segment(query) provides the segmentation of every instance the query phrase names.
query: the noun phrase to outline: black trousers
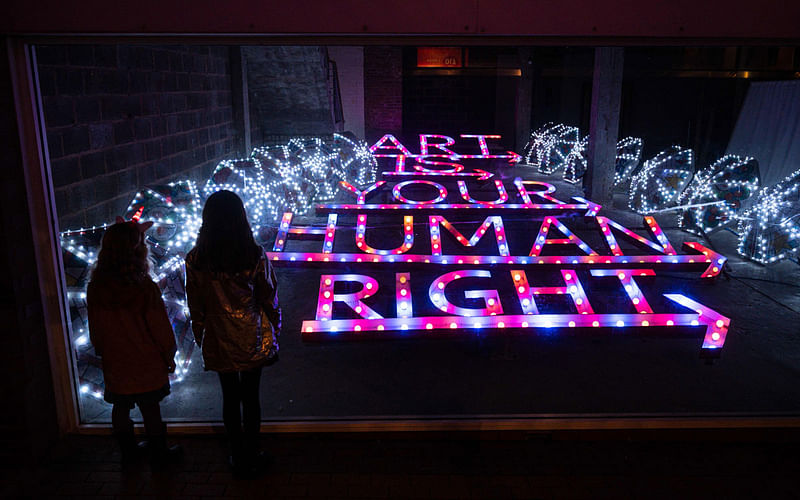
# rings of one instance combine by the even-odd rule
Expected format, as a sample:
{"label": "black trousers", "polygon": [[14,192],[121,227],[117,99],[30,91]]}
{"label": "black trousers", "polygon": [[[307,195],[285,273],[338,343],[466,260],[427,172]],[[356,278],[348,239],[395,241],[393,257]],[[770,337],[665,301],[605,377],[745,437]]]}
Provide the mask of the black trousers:
{"label": "black trousers", "polygon": [[[159,401],[155,400],[145,400],[137,403],[142,416],[146,432],[148,436],[158,436],[165,434],[165,428],[162,420]],[[121,404],[115,403],[112,407],[112,431],[116,434],[120,435],[125,434],[133,434],[134,430],[133,423],[130,418],[130,406],[127,404]]]}
{"label": "black trousers", "polygon": [[259,387],[262,368],[260,367],[249,371],[218,373],[220,379],[223,397],[223,418],[224,426],[229,437],[234,442],[240,441],[243,432],[248,437],[257,435],[260,429],[261,413]]}

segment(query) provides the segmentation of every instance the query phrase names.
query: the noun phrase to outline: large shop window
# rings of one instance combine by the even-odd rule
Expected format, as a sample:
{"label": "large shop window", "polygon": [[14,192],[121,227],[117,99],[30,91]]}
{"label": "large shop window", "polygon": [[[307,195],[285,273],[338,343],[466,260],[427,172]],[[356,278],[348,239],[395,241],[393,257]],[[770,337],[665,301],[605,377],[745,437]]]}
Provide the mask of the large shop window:
{"label": "large shop window", "polygon": [[[223,188],[243,197],[255,236],[277,271],[284,321],[279,362],[265,369],[262,382],[263,421],[391,419],[795,415],[800,411],[800,387],[797,383],[800,267],[800,134],[800,49],[792,47],[631,47],[618,68],[603,68],[593,47],[205,46],[199,45],[39,45],[36,56],[69,309],[69,342],[81,423],[109,423],[100,359],[89,341],[85,289],[104,229],[118,216],[156,223],[147,233],[155,280],[161,288],[178,346],[177,368],[162,412],[173,422],[216,422],[222,419],[217,375],[203,370],[202,354],[194,342],[184,288],[184,258],[195,242],[205,198]],[[593,182],[606,175],[611,193],[600,207]],[[618,100],[593,96],[593,89],[617,88]],[[596,72],[618,72],[597,87]],[[602,130],[602,140],[591,141],[592,126]]]}

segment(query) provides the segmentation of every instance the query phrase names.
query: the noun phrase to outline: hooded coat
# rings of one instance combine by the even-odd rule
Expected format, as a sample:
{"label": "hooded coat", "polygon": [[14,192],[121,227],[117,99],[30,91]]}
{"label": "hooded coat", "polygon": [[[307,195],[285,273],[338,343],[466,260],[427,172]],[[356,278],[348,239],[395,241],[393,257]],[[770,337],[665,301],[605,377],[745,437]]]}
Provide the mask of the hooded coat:
{"label": "hooded coat", "polygon": [[202,349],[205,370],[222,372],[246,371],[268,364],[278,352],[277,338],[280,328],[280,314],[276,290],[277,281],[273,268],[263,255],[252,269],[234,273],[207,271],[197,265],[196,250],[191,250],[186,258],[186,294],[195,341]]}
{"label": "hooded coat", "polygon": [[87,301],[90,339],[97,355],[101,357],[106,390],[115,394],[125,395],[145,393],[159,389],[169,382],[169,369],[176,352],[175,336],[166,311],[159,287],[149,277],[138,283],[127,283],[111,278],[101,278],[90,282],[87,291]]}

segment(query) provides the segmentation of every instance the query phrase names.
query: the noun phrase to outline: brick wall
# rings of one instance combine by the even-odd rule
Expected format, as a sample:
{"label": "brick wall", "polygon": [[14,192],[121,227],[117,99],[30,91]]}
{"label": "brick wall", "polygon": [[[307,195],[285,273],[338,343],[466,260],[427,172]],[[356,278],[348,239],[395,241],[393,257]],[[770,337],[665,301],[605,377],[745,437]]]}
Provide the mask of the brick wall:
{"label": "brick wall", "polygon": [[230,73],[227,47],[212,47],[98,45],[42,46],[37,51],[51,169],[61,230],[106,222],[124,211],[137,190],[147,186],[184,178],[204,181],[218,161],[230,156],[234,143],[232,117]]}
{"label": "brick wall", "polygon": [[385,133],[392,133],[399,136],[402,132],[403,126],[403,86],[402,47],[366,46],[364,50],[364,96],[365,134],[368,142],[373,143]]}
{"label": "brick wall", "polygon": [[256,147],[272,141],[275,137],[309,136],[331,134],[334,130],[328,93],[327,72],[327,55],[324,47],[308,46],[242,47],[246,62],[249,99],[252,143]]}
{"label": "brick wall", "polygon": [[[492,76],[420,76],[410,76],[405,79],[403,111],[403,126],[405,134],[436,133],[457,137],[461,133],[503,133],[495,127],[498,77]],[[514,94],[510,93],[506,98],[513,109]]]}

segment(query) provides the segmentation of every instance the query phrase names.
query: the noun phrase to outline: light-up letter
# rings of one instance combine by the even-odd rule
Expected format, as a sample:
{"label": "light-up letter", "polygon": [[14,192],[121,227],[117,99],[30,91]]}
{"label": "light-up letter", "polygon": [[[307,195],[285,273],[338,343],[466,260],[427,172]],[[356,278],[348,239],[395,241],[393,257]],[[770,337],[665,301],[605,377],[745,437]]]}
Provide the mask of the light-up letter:
{"label": "light-up letter", "polygon": [[535,301],[535,295],[569,295],[579,314],[593,314],[593,310],[590,304],[583,288],[574,270],[568,269],[562,269],[561,273],[566,286],[550,287],[531,287],[528,282],[525,271],[521,270],[512,270],[510,271],[515,288],[522,309],[525,314],[539,314]]}
{"label": "light-up letter", "polygon": [[[445,173],[457,173],[463,171],[464,166],[459,163],[430,160],[427,158],[435,158],[452,159],[452,157],[448,155],[428,155],[416,157],[419,164],[414,166],[414,169],[419,172],[430,173],[436,173],[440,174]],[[452,168],[446,169],[429,169],[422,165],[448,166]]]}
{"label": "light-up letter", "polygon": [[367,214],[358,214],[356,230],[356,244],[360,251],[372,254],[384,255],[397,254],[401,254],[406,252],[412,247],[414,242],[413,223],[413,216],[404,216],[403,226],[404,234],[403,243],[397,248],[389,250],[381,250],[373,248],[366,243],[366,234]]}
{"label": "light-up letter", "polygon": [[293,216],[292,212],[287,212],[283,214],[273,248],[273,252],[283,252],[287,240],[290,234],[315,235],[319,235],[323,236],[323,253],[331,253],[333,249],[333,241],[338,217],[337,214],[329,214],[327,224],[325,228],[309,227],[291,227],[292,218]]}
{"label": "light-up letter", "polygon": [[348,182],[344,181],[340,181],[340,186],[356,195],[357,197],[357,204],[365,204],[366,196],[369,193],[376,190],[385,184],[386,184],[386,181],[379,181],[369,186],[363,190],[360,190]]}
{"label": "light-up letter", "polygon": [[[554,185],[548,183],[536,181],[524,181],[518,177],[514,179],[514,183],[518,190],[520,196],[525,205],[533,205],[529,194],[533,194],[542,198],[547,201],[559,204],[565,204],[565,202],[561,201],[549,195],[557,190]],[[541,186],[545,187],[545,191],[534,191],[529,193],[525,187],[525,185],[534,186]]]}
{"label": "light-up letter", "polygon": [[280,252],[284,250],[286,240],[287,240],[289,230],[293,216],[293,212],[287,212],[283,214],[281,222],[278,230],[273,248],[273,252]]}
{"label": "light-up letter", "polygon": [[486,156],[491,155],[486,141],[486,138],[496,139],[500,139],[502,137],[499,135],[489,135],[467,134],[461,134],[460,137],[465,138],[477,138],[482,155]]}
{"label": "light-up letter", "polygon": [[[529,255],[534,256],[539,256],[545,244],[569,244],[577,246],[588,255],[598,255],[597,253],[559,221],[553,217],[546,217],[540,229]],[[551,225],[555,225],[557,229],[563,233],[568,238],[556,239],[548,239],[547,234]]]}
{"label": "light-up letter", "polygon": [[603,216],[597,216],[596,219],[606,241],[613,255],[622,257],[623,253],[616,239],[612,233],[611,228],[616,229],[632,239],[657,251],[660,253],[670,255],[676,255],[676,252],[668,240],[665,234],[654,218],[649,216],[644,218],[645,222],[655,237],[658,243],[649,240],[638,235],[629,229]]}
{"label": "light-up letter", "polygon": [[[365,304],[362,300],[375,294],[378,289],[378,282],[372,277],[354,274],[347,274],[343,275],[322,275],[320,279],[320,286],[316,316],[316,321],[326,321],[332,319],[333,303],[338,302],[345,303],[361,317],[367,319],[379,319],[383,317]],[[357,292],[342,294],[334,294],[334,286],[336,282],[357,282],[362,284],[362,288]]]}
{"label": "light-up letter", "polygon": [[[440,184],[432,181],[420,180],[410,180],[399,183],[395,185],[392,191],[394,198],[402,203],[416,205],[424,205],[437,203],[445,200],[448,194],[446,188]],[[401,193],[402,189],[410,185],[430,185],[437,189],[439,194],[435,199],[425,201],[411,200],[405,197]]]}
{"label": "light-up letter", "polygon": [[654,276],[655,272],[651,269],[590,269],[591,276],[616,276],[620,281],[625,291],[638,313],[648,314],[653,313],[653,311],[633,277],[634,275],[643,276]]}
{"label": "light-up letter", "polygon": [[[452,138],[447,136],[434,134],[419,134],[420,148],[420,155],[429,155],[429,148],[437,148],[449,157],[456,156],[458,154],[447,147],[455,144],[455,140]],[[445,142],[435,143],[429,143],[428,138],[444,139]]]}
{"label": "light-up letter", "polygon": [[323,253],[331,253],[333,249],[334,236],[335,234],[337,219],[338,218],[337,214],[329,214],[323,244]]}
{"label": "light-up letter", "polygon": [[[391,134],[386,134],[368,149],[376,157],[395,157],[397,154],[376,153],[377,150],[398,150],[400,155],[411,156],[412,154],[404,145]],[[383,145],[387,142],[391,143],[393,145]]]}
{"label": "light-up letter", "polygon": [[404,272],[406,273],[396,273],[396,314],[397,318],[409,318],[413,317],[413,309],[410,282],[410,273]]}
{"label": "light-up letter", "polygon": [[467,189],[466,182],[461,180],[457,181],[462,198],[466,201],[470,203],[490,206],[505,203],[509,198],[502,181],[500,180],[495,180],[494,182],[499,195],[499,198],[493,201],[481,201],[473,199],[469,194]]}
{"label": "light-up letter", "polygon": [[482,270],[463,270],[461,271],[455,271],[445,274],[434,280],[429,289],[429,296],[432,302],[436,307],[445,312],[462,316],[487,316],[503,314],[503,311],[497,290],[471,290],[465,291],[465,298],[478,298],[483,299],[485,306],[477,309],[460,307],[454,305],[447,300],[445,296],[445,289],[450,282],[466,277],[492,278],[490,271]]}
{"label": "light-up letter", "polygon": [[488,216],[469,239],[465,238],[457,229],[442,216],[433,215],[429,217],[429,222],[431,242],[431,255],[442,256],[442,246],[440,225],[444,226],[461,244],[467,247],[474,247],[486,233],[489,227],[493,225],[498,246],[500,256],[510,256],[502,219],[500,216]]}

